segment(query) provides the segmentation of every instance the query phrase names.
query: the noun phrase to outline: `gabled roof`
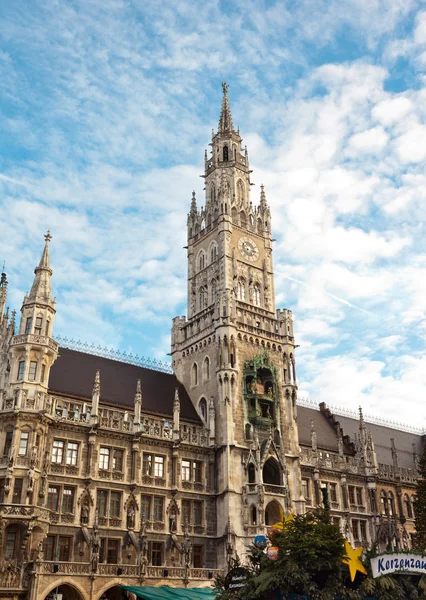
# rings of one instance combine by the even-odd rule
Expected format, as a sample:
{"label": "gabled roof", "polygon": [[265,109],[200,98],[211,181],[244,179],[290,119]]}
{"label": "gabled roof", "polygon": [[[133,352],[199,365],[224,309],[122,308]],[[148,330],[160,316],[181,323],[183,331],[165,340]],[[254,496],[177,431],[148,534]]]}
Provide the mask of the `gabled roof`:
{"label": "gabled roof", "polygon": [[194,421],[198,424],[203,424],[184,387],[177,379],[175,375],[158,371],[114,360],[61,347],[59,351],[59,356],[50,371],[49,384],[49,391],[84,399],[91,399],[96,371],[100,370],[100,401],[116,406],[133,408],[137,382],[140,378],[142,393],[142,412],[155,413],[172,417],[175,388],[179,389],[180,407],[180,414],[182,419]]}

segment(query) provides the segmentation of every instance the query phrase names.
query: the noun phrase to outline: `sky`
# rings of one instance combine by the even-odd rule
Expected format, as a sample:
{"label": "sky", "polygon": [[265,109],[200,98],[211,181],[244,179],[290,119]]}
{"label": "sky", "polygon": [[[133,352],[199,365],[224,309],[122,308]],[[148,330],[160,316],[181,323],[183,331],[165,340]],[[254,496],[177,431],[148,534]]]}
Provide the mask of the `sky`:
{"label": "sky", "polygon": [[234,125],[239,126],[250,156],[254,202],[263,183],[272,212],[277,306],[293,310],[297,352],[299,396],[355,410],[361,405],[366,413],[423,428],[426,414],[426,214],[426,2],[407,0],[332,0],[201,2],[185,0],[17,0],[0,4],[0,261],[5,261],[9,285],[9,306],[19,311],[25,292],[30,288],[47,229],[51,230],[52,285],[58,302],[54,334],[166,361],[169,360],[171,318],[186,313],[186,219],[193,190],[203,200],[203,158],[219,118],[223,81],[227,81]]}

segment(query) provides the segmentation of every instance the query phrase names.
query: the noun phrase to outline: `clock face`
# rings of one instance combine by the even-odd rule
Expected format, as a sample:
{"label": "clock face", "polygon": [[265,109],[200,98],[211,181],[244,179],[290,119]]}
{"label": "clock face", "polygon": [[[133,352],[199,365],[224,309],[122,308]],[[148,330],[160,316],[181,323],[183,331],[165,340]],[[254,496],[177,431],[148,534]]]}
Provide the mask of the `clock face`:
{"label": "clock face", "polygon": [[250,261],[256,261],[259,256],[259,251],[257,247],[255,242],[251,239],[247,237],[241,237],[238,242],[238,247],[240,252],[244,258]]}

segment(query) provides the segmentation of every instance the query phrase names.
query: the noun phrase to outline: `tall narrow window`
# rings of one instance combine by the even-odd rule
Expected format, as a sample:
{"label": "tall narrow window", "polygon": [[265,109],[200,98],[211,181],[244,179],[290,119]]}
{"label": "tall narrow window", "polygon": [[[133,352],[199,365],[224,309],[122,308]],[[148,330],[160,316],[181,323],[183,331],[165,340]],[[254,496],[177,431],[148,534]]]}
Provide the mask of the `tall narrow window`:
{"label": "tall narrow window", "polygon": [[34,332],[37,335],[41,335],[42,331],[42,317],[36,317]]}
{"label": "tall narrow window", "polygon": [[27,452],[29,436],[29,432],[21,432],[19,448],[18,452],[19,456],[26,456]]}
{"label": "tall narrow window", "polygon": [[114,449],[113,458],[113,471],[120,472],[124,471],[123,470],[123,454],[124,454],[122,449]]}
{"label": "tall narrow window", "polygon": [[198,461],[194,461],[193,464],[193,472],[194,482],[199,484],[202,483],[202,463]]}
{"label": "tall narrow window", "polygon": [[54,440],[53,442],[51,459],[51,463],[62,464],[63,460],[64,448],[65,443],[61,440]]}
{"label": "tall narrow window", "polygon": [[99,461],[99,469],[102,470],[108,470],[109,468],[110,453],[110,449],[108,448],[102,447],[100,448]]}
{"label": "tall narrow window", "polygon": [[194,501],[193,506],[193,511],[194,525],[199,526],[203,525],[202,524],[202,502],[200,501]]}
{"label": "tall narrow window", "polygon": [[245,299],[245,283],[243,279],[239,279],[238,282],[237,291],[238,299],[244,301]]}
{"label": "tall narrow window", "polygon": [[199,269],[200,271],[204,269],[205,265],[205,256],[203,251],[202,251],[199,256]]}
{"label": "tall narrow window", "polygon": [[151,460],[153,459],[152,455],[148,454],[144,454],[143,457],[143,474],[145,475],[152,476],[153,473],[152,468],[153,461]]}
{"label": "tall narrow window", "polygon": [[7,431],[6,434],[5,442],[3,452],[3,456],[8,456],[12,445],[13,436],[13,432],[11,431]]}
{"label": "tall narrow window", "polygon": [[151,542],[151,562],[152,566],[161,566],[163,563],[162,554],[163,556],[163,543],[159,542]]}
{"label": "tall narrow window", "polygon": [[213,279],[211,283],[211,299],[213,305],[216,301],[217,295],[217,284],[216,279]]}
{"label": "tall narrow window", "polygon": [[207,402],[205,398],[201,398],[200,402],[199,403],[199,407],[200,413],[204,421],[208,420],[207,419]]}
{"label": "tall narrow window", "polygon": [[106,517],[107,515],[108,492],[107,490],[106,490],[98,490],[97,493],[97,505],[98,513],[100,517]]}
{"label": "tall narrow window", "polygon": [[192,369],[192,385],[194,386],[198,385],[198,367],[196,363],[194,363]]}
{"label": "tall narrow window", "polygon": [[64,487],[62,497],[62,513],[67,513],[72,514],[74,511],[74,488],[72,488]]}
{"label": "tall narrow window", "polygon": [[27,318],[25,328],[25,334],[29,334],[31,333],[32,323],[32,317],[28,317],[30,318]]}
{"label": "tall narrow window", "polygon": [[22,380],[24,379],[25,369],[25,361],[21,361],[19,362],[18,373],[18,380]]}
{"label": "tall narrow window", "polygon": [[228,147],[226,144],[223,148],[223,161],[227,162],[229,159],[229,152]]}
{"label": "tall narrow window", "polygon": [[204,378],[205,380],[209,380],[210,378],[210,361],[209,357],[205,357],[204,362]]}
{"label": "tall narrow window", "polygon": [[164,501],[163,497],[154,497],[153,510],[153,517],[154,521],[163,521],[163,515]]}
{"label": "tall narrow window", "polygon": [[8,530],[6,534],[5,556],[5,559],[11,560],[14,557],[17,537],[17,532],[15,531],[10,531]]}
{"label": "tall narrow window", "polygon": [[66,465],[75,466],[77,465],[78,453],[78,443],[72,442],[68,442],[67,449]]}
{"label": "tall narrow window", "polygon": [[260,287],[257,283],[254,287],[254,291],[253,296],[254,305],[259,306],[260,306],[261,302],[261,296]]}
{"label": "tall narrow window", "polygon": [[212,244],[214,245],[211,248],[211,263],[215,262],[217,258],[217,248],[216,244]]}
{"label": "tall narrow window", "polygon": [[14,504],[20,504],[22,495],[23,479],[21,478],[16,478],[14,484],[12,500],[13,505]]}
{"label": "tall narrow window", "polygon": [[206,291],[204,287],[202,286],[201,285],[199,292],[199,309],[202,310],[206,307]]}
{"label": "tall narrow window", "polygon": [[120,517],[121,499],[121,494],[120,492],[112,491],[110,495],[110,517],[118,518]]}
{"label": "tall narrow window", "polygon": [[41,367],[41,371],[40,382],[43,383],[44,383],[45,379],[46,365],[44,364],[43,363]]}
{"label": "tall narrow window", "polygon": [[164,457],[160,456],[155,456],[154,461],[154,476],[160,478],[164,477]]}
{"label": "tall narrow window", "polygon": [[203,546],[199,545],[194,545],[192,555],[193,553],[193,567],[196,568],[203,568],[204,564],[203,557],[203,550],[204,550]]}
{"label": "tall narrow window", "polygon": [[43,547],[44,555],[43,557],[45,561],[53,561],[54,559],[55,538],[56,537],[51,535],[46,537],[43,543]]}
{"label": "tall narrow window", "polygon": [[151,517],[151,498],[150,496],[142,495],[141,498],[141,519],[150,521]]}
{"label": "tall narrow window", "polygon": [[191,481],[191,462],[188,460],[182,460],[182,466],[181,470],[182,474],[182,481],[186,481],[187,482]]}
{"label": "tall narrow window", "polygon": [[59,561],[64,562],[65,562],[69,561],[70,557],[71,539],[70,537],[64,537],[60,536],[58,540],[58,555]]}
{"label": "tall narrow window", "polygon": [[191,502],[188,500],[182,500],[182,525],[186,524],[190,524],[191,520]]}
{"label": "tall narrow window", "polygon": [[37,367],[37,362],[35,361],[30,361],[28,376],[29,381],[35,381],[36,377]]}
{"label": "tall narrow window", "polygon": [[59,511],[58,510],[59,488],[55,486],[49,486],[48,490],[47,507],[49,509],[55,512]]}
{"label": "tall narrow window", "polygon": [[107,563],[112,564],[117,564],[118,562],[118,554],[119,540],[115,539],[108,539],[107,550]]}
{"label": "tall narrow window", "polygon": [[48,336],[50,335],[50,320],[48,320],[46,321],[45,330],[45,335]]}

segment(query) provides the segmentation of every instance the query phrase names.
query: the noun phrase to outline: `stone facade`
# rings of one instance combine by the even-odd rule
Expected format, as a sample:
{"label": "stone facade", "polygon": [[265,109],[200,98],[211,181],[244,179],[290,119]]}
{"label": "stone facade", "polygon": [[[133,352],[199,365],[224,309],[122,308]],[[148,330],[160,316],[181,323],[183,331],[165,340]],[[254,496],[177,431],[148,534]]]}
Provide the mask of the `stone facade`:
{"label": "stone facade", "polygon": [[99,356],[87,349],[60,345],[52,338],[56,306],[51,294],[50,233],[45,236],[45,245],[30,294],[24,298],[18,330],[7,308],[7,278],[0,275],[0,598],[44,600],[57,591],[66,600],[121,598],[119,585],[210,585],[215,573],[224,571],[237,554],[243,559],[254,536],[265,533],[286,512],[302,513],[328,499],[333,518],[353,545],[410,546],[414,531],[413,498],[416,480],[416,463],[423,442],[421,434],[394,429],[349,416],[332,414],[326,406],[314,407],[298,400],[292,311],[275,308],[271,215],[263,185],[256,207],[251,199],[251,173],[247,149],[242,149],[240,132],[234,128],[225,84],[218,131],[212,135],[212,156],[205,156],[205,201],[200,209],[193,194],[188,220],[188,316],[173,319],[171,347],[173,374],[147,368],[120,356]]}

